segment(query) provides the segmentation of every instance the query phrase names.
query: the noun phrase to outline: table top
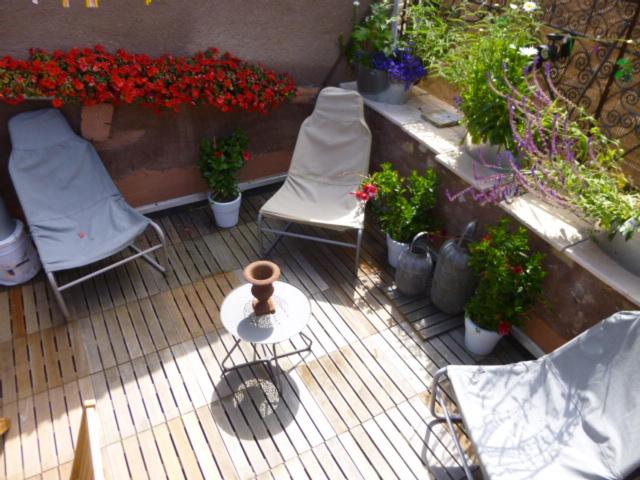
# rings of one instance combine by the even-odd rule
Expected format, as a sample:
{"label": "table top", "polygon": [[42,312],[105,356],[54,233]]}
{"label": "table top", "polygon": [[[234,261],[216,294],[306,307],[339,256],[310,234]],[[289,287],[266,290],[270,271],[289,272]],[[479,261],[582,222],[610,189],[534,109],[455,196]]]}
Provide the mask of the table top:
{"label": "table top", "polygon": [[307,296],[299,289],[289,284],[277,280],[274,284],[274,293],[273,298],[276,310],[274,314],[256,316],[252,305],[254,298],[251,292],[251,284],[245,284],[235,289],[226,296],[221,307],[220,314],[221,321],[227,331],[237,338],[256,344],[272,344],[281,342],[289,339],[301,332],[307,324],[311,315],[311,307]]}

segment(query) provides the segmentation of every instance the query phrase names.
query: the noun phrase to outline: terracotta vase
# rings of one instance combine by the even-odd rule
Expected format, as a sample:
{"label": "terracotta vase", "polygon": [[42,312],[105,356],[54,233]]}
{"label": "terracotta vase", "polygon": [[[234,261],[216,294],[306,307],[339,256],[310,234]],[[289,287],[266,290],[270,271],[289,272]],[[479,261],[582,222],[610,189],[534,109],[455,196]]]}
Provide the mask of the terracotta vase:
{"label": "terracotta vase", "polygon": [[244,277],[252,285],[251,292],[255,299],[253,303],[254,313],[259,316],[275,313],[275,304],[272,297],[274,290],[273,283],[279,279],[280,275],[280,269],[275,263],[268,261],[256,261],[248,265],[244,270]]}

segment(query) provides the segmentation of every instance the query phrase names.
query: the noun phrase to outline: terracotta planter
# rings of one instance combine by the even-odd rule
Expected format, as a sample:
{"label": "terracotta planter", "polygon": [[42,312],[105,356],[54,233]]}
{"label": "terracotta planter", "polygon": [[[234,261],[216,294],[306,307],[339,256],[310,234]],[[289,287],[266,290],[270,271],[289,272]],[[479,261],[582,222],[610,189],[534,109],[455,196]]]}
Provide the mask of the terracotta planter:
{"label": "terracotta planter", "polygon": [[271,314],[275,313],[275,304],[272,297],[274,290],[273,283],[279,279],[280,275],[280,269],[275,263],[268,261],[257,261],[248,265],[244,270],[244,278],[252,285],[251,292],[255,299],[253,303],[253,307],[254,311],[257,316]]}

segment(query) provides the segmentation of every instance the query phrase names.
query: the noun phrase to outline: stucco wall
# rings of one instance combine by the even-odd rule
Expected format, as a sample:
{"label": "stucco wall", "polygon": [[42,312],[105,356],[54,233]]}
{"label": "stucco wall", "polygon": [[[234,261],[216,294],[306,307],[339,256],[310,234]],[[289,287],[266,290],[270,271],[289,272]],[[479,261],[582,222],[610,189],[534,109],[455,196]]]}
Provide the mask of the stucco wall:
{"label": "stucco wall", "polygon": [[[158,55],[163,53],[186,54],[212,47],[293,75],[298,85],[319,86],[326,79],[332,85],[349,77],[351,72],[343,58],[334,68],[339,55],[339,35],[349,35],[352,18],[352,2],[348,0],[251,0],[243,1],[199,0],[157,0],[147,8],[142,0],[103,0],[99,9],[85,9],[83,0],[71,0],[71,8],[63,9],[59,0],[41,0],[38,6],[27,0],[1,0],[0,5],[0,56],[27,57],[29,48],[63,49],[101,44],[111,50],[124,48],[130,51]],[[207,107],[159,115],[140,107],[116,106],[109,140],[94,143],[108,169],[127,198],[136,206],[206,190],[195,167],[198,143],[203,136],[224,135],[237,126],[245,127],[252,140],[252,151],[256,156],[241,174],[244,181],[286,171],[300,124],[311,111],[313,98],[308,95],[266,117],[255,114],[224,114]],[[20,111],[51,106],[46,102],[28,102],[18,107],[0,105],[0,188],[13,210],[18,210],[6,169],[10,146],[6,120]],[[80,107],[66,106],[64,112],[74,128],[79,131]],[[370,2],[362,1],[363,8]]]}

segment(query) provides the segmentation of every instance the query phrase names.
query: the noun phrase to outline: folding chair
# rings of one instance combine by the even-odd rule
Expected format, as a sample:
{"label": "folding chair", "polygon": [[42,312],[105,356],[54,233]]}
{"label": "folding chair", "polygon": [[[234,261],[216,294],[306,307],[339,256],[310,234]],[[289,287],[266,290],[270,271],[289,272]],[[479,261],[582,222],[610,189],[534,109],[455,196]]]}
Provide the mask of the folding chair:
{"label": "folding chair", "polygon": [[[282,237],[287,236],[347,247],[356,248],[355,267],[356,274],[359,266],[364,222],[364,204],[353,195],[368,172],[371,143],[371,134],[364,120],[364,107],[362,97],[356,92],[328,86],[320,92],[312,115],[303,122],[299,133],[287,178],[282,186],[261,208],[258,217],[258,225],[263,256],[268,255]],[[292,224],[304,224],[337,231],[357,230],[356,242],[352,243],[289,231]],[[264,225],[265,218],[283,220],[288,224],[281,230]],[[277,239],[265,249],[263,242],[263,232],[276,233]]]}
{"label": "folding chair", "polygon": [[[447,423],[463,462],[467,479],[473,479],[472,473],[453,427],[453,422],[463,422],[477,452],[485,479],[533,480],[624,479],[637,472],[640,466],[640,399],[637,388],[640,384],[640,311],[617,313],[596,325],[553,352],[536,360],[501,366],[449,366],[438,371],[432,381],[431,414]],[[446,376],[450,381],[460,413],[456,415],[450,412],[444,399],[440,383]],[[436,404],[440,404],[443,414],[436,412]]]}
{"label": "folding chair", "polygon": [[[68,318],[69,314],[62,291],[140,257],[162,273],[166,272],[166,251],[164,234],[158,225],[129,206],[113,182],[91,143],[76,135],[58,110],[45,109],[15,115],[9,122],[12,148],[9,164],[9,171],[49,282],[63,315]],[[60,271],[85,266],[101,260],[127,248],[133,249],[133,254],[105,267],[62,285],[58,285],[55,274]],[[138,248],[133,241],[150,226],[157,232],[159,243],[145,249]],[[149,254],[160,251],[159,263]]]}

